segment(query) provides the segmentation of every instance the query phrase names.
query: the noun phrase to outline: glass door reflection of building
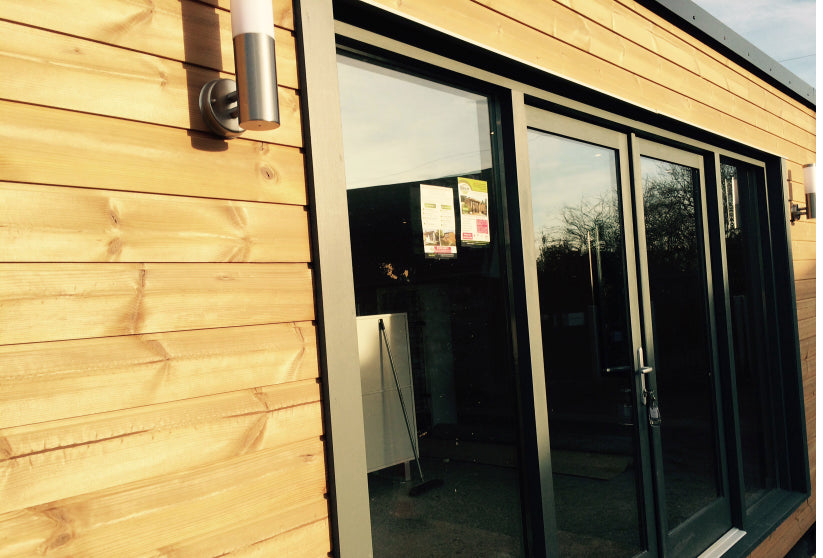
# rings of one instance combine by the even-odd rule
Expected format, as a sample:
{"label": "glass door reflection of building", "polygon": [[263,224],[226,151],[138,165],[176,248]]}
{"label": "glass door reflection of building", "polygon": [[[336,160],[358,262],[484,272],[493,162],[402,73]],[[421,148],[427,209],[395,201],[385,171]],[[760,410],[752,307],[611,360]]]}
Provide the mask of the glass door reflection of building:
{"label": "glass door reflection of building", "polygon": [[[338,61],[353,269],[357,316],[405,314],[408,321],[408,349],[414,396],[405,406],[415,419],[422,470],[427,479],[442,479],[443,485],[412,497],[409,490],[420,482],[414,464],[410,481],[405,479],[402,468],[385,467],[368,474],[374,556],[524,556],[518,456],[518,415],[505,294],[508,287],[501,268],[502,199],[493,162],[489,102],[487,97],[386,68],[341,54]],[[392,444],[408,444],[407,432],[402,427]]]}
{"label": "glass door reflection of building", "polygon": [[[715,350],[704,230],[705,214],[701,157],[537,110],[529,108],[529,154],[534,227],[557,522],[561,556],[696,556],[732,526],[724,481]],[[634,174],[629,174],[631,141]]]}

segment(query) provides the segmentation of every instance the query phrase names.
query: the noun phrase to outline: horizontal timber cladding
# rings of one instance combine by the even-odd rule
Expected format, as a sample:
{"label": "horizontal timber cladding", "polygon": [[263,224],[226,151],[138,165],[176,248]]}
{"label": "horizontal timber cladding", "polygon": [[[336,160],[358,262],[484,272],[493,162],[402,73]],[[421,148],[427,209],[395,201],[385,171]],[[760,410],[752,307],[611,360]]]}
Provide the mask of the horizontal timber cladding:
{"label": "horizontal timber cladding", "polygon": [[[130,0],[92,0],[80,3],[69,0],[41,0],[34,6],[28,0],[5,0],[0,7],[0,18],[112,45],[118,46],[233,74],[234,68],[229,7],[229,0],[199,3],[194,1],[162,0],[141,3]],[[278,81],[281,86],[297,88],[297,72],[292,31],[294,27],[291,4],[286,0],[277,0],[273,3],[274,15]]]}
{"label": "horizontal timber cladding", "polygon": [[185,130],[11,102],[0,101],[0,180],[171,194],[189,196],[286,203],[303,205],[307,202],[303,154],[300,149],[241,139],[226,141],[204,132]]}
{"label": "horizontal timber cladding", "polygon": [[201,466],[264,449],[273,448],[308,439],[320,440],[322,429],[319,385],[314,379],[188,399],[181,402],[154,405],[3,429],[0,448],[0,489],[4,496],[0,505],[0,514],[134,481]]}
{"label": "horizontal timber cladding", "polygon": [[303,264],[186,264],[164,263],[130,264],[113,263],[93,264],[0,264],[0,337],[4,344],[48,341],[282,322],[313,320],[314,313],[311,271]]}
{"label": "horizontal timber cladding", "polygon": [[[1,94],[4,99],[184,128],[208,131],[200,113],[198,99],[202,85],[214,79],[233,77],[228,74],[132,51],[0,21],[0,33],[5,39],[0,47],[0,64],[4,69],[6,87]],[[273,131],[244,133],[244,138],[300,147],[303,143],[297,96],[295,90],[279,87],[281,127]],[[284,45],[278,45],[278,52],[290,47],[293,55],[294,40]]]}
{"label": "horizontal timber cladding", "polygon": [[312,270],[294,24],[290,0],[273,1],[281,127],[228,141],[209,133],[197,108],[200,88],[208,81],[235,73],[228,0],[89,0],[0,1],[0,73],[10,86],[0,96],[0,541],[0,556],[328,556],[330,541]]}
{"label": "horizontal timber cladding", "polygon": [[109,261],[136,262],[308,262],[310,258],[308,215],[304,206],[245,202],[37,185],[0,182],[0,255],[0,261],[104,262]]}
{"label": "horizontal timber cladding", "polygon": [[812,259],[801,260],[795,259],[793,263],[795,280],[812,279],[816,278],[816,260]]}
{"label": "horizontal timber cladding", "polygon": [[0,394],[0,429],[174,401],[260,386],[282,384],[318,378],[315,328],[309,323],[297,323],[225,328],[0,346],[0,382],[4,387]]}
{"label": "horizontal timber cladding", "polygon": [[255,543],[268,546],[271,556],[285,555],[276,552],[282,536],[293,549],[292,535],[299,534],[306,548],[329,547],[328,533],[319,537],[314,524],[323,521],[327,515],[322,443],[315,438],[239,456],[193,469],[128,483],[0,515],[0,557],[47,555],[52,556],[222,556],[251,550]]}

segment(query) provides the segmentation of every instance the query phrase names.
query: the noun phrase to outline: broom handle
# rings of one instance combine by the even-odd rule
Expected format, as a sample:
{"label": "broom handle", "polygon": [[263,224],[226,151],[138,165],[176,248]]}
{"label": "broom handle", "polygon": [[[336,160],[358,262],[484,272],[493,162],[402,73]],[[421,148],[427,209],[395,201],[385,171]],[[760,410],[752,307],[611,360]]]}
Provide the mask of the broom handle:
{"label": "broom handle", "polygon": [[419,457],[413,438],[406,408],[399,383],[396,371],[394,365],[389,343],[385,329],[383,319],[379,319],[378,325],[387,349],[389,360],[401,406],[410,442],[420,477],[423,483],[424,479],[421,466],[420,467]]}

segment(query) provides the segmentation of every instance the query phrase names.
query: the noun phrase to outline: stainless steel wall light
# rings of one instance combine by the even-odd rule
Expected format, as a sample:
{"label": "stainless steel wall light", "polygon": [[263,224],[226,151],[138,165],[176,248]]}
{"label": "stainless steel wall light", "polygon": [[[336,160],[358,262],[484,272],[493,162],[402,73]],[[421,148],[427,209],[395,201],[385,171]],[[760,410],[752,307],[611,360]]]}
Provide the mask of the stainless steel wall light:
{"label": "stainless steel wall light", "polygon": [[218,79],[206,83],[200,91],[199,106],[205,122],[214,133],[226,138],[238,137],[246,130],[270,130],[279,127],[279,108],[277,90],[272,0],[231,0],[231,16],[236,80]]}
{"label": "stainless steel wall light", "polygon": [[812,219],[816,218],[816,186],[815,182],[816,174],[816,164],[808,164],[803,166],[806,205],[802,207],[798,204],[791,204],[791,223],[798,220],[805,215],[807,219]]}

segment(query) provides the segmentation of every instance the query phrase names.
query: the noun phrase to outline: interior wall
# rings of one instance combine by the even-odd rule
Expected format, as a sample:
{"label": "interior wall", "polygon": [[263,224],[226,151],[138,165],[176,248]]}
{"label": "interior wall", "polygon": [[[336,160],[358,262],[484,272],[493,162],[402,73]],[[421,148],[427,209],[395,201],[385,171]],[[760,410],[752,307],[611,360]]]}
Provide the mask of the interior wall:
{"label": "interior wall", "polygon": [[307,204],[292,8],[290,0],[274,0],[281,128],[224,142],[207,132],[197,106],[201,85],[234,72],[228,0],[88,0],[4,0],[0,5],[0,71],[5,85],[0,93],[0,543],[0,556],[257,555],[327,556],[330,547]]}
{"label": "interior wall", "polygon": [[[445,3],[439,0],[368,0],[368,2],[474,43],[645,108],[785,158],[790,182],[791,200],[805,204],[802,165],[815,162],[816,111],[780,91],[633,0],[560,0],[533,2],[522,0],[455,0]],[[792,245],[812,487],[816,479],[815,376],[815,281],[816,275],[815,220],[803,219],[791,226]],[[755,551],[756,556],[777,556],[785,554],[815,521],[815,490],[810,498]]]}

